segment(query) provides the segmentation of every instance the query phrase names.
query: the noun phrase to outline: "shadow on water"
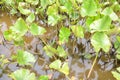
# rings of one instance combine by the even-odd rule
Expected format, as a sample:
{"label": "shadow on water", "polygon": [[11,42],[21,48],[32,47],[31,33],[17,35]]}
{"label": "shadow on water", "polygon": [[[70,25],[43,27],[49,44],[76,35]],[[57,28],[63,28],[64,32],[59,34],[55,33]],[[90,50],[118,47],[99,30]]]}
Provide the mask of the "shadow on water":
{"label": "shadow on water", "polygon": [[[92,65],[94,58],[93,56],[93,58],[89,60],[90,59],[84,59],[79,55],[87,50],[87,52],[91,50],[92,51],[89,47],[91,45],[86,43],[87,41],[83,39],[84,40],[76,40],[78,41],[77,44],[72,43],[75,41],[69,41],[67,45],[66,46],[66,50],[70,55],[69,54],[68,59],[70,70],[69,78],[75,78],[72,80],[78,80],[82,79],[86,80],[87,75]],[[25,44],[25,49],[30,52],[39,54],[39,56],[36,56],[37,60],[36,63],[33,68],[29,67],[26,68],[33,70],[32,71],[36,73],[37,76],[42,75],[47,75],[51,76],[52,74],[52,80],[68,80],[64,75],[59,72],[55,71],[49,69],[48,66],[50,62],[50,60],[48,56],[44,53],[43,48],[44,44],[37,38],[28,33],[24,36]],[[17,52],[15,51],[20,48],[18,47],[17,47],[11,44],[6,41],[5,41],[3,46],[2,41],[4,41],[2,34],[2,32],[6,30],[13,24],[14,24],[17,18],[14,16],[10,16],[5,12],[0,11],[0,26],[1,24],[0,33],[0,37],[2,40],[0,46],[0,55],[4,54],[7,58],[10,58],[11,55]],[[115,80],[112,75],[111,72],[112,68],[113,70],[114,64],[112,60],[105,59],[108,57],[104,55],[99,59],[97,61],[95,65],[89,80]],[[0,80],[12,80],[12,79],[8,77],[8,73],[9,75],[11,71],[12,72],[20,68],[21,67],[17,66],[17,63],[11,63],[7,65],[5,65],[3,69],[0,69]],[[47,33],[43,36],[42,37],[46,42],[51,43],[51,42],[56,40],[56,38],[57,30],[53,27],[54,28],[49,28],[49,27],[45,29],[47,29]],[[110,63],[105,63],[108,62]],[[83,51],[84,49],[85,51]]]}

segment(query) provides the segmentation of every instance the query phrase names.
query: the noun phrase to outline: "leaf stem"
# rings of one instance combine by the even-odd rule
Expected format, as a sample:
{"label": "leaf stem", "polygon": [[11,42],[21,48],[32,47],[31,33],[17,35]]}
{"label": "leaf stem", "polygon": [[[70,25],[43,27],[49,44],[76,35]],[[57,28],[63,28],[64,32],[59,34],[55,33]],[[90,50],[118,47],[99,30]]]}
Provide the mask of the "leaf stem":
{"label": "leaf stem", "polygon": [[98,51],[97,53],[93,63],[91,68],[87,76],[87,79],[90,77],[91,73],[96,62],[98,57]]}

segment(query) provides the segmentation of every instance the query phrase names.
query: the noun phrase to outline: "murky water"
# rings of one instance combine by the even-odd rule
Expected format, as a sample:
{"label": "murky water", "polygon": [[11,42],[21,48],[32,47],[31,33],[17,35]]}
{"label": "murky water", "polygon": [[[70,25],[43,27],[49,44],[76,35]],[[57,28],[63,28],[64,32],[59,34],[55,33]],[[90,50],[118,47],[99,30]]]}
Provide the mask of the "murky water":
{"label": "murky water", "polygon": [[[78,44],[75,44],[74,45],[74,41],[71,39],[68,44],[65,45],[66,49],[66,50],[69,54],[68,59],[70,70],[69,78],[75,78],[72,80],[78,80],[82,79],[86,80],[87,76],[88,73],[92,65],[94,58],[90,59],[92,60],[87,59],[83,59],[80,54],[85,53],[83,52],[88,52],[88,51],[92,52],[92,49],[90,49],[90,44],[88,44],[86,40],[82,39],[81,41],[80,39],[75,42],[76,43]],[[25,40],[25,49],[30,52],[39,54],[39,56],[36,56],[37,60],[37,62],[35,63],[33,68],[29,67],[26,68],[33,70],[32,71],[36,73],[36,76],[44,75],[48,75],[51,76],[52,74],[52,79],[50,80],[69,80],[62,73],[48,69],[48,66],[51,60],[48,56],[47,57],[43,50],[44,44],[38,39],[40,38],[36,38],[29,33],[27,33],[24,38]],[[8,58],[13,54],[17,52],[15,51],[21,47],[17,47],[8,42],[4,40],[2,33],[4,31],[8,29],[9,27],[10,26],[14,24],[17,18],[14,16],[9,16],[6,12],[0,11],[0,26],[1,24],[0,33],[0,55],[3,54]],[[102,55],[100,59],[98,59],[94,67],[91,75],[89,79],[87,80],[115,80],[112,75],[111,72],[112,69],[114,69],[113,66],[114,68],[113,60],[109,60],[107,55]],[[20,68],[17,64],[18,63],[11,63],[9,64],[4,66],[3,69],[0,69],[0,80],[12,80],[8,75],[12,72]],[[47,33],[43,36],[41,36],[48,44],[58,39],[56,38],[57,32],[57,31],[54,27],[52,28],[45,28],[47,29]],[[4,44],[1,42],[4,41]],[[110,63],[107,63],[108,62]]]}

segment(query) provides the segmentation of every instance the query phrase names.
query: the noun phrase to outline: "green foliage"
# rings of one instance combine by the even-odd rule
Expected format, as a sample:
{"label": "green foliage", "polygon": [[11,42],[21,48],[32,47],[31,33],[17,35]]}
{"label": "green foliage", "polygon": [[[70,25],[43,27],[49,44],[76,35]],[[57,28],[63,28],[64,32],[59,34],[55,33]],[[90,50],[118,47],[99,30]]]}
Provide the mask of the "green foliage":
{"label": "green foliage", "polygon": [[25,0],[26,2],[32,4],[33,5],[37,5],[39,2],[39,0]]}
{"label": "green foliage", "polygon": [[50,64],[49,67],[57,70],[65,74],[66,75],[70,74],[69,73],[69,71],[68,62],[64,62],[62,66],[62,62],[60,60],[56,60]]}
{"label": "green foliage", "polygon": [[108,7],[104,9],[102,13],[103,15],[107,15],[112,19],[110,20],[116,21],[114,20],[118,20],[118,17],[114,11],[113,13],[113,10],[109,7]]}
{"label": "green foliage", "polygon": [[51,57],[58,52],[57,51],[57,50],[51,46],[50,45],[46,45],[44,48],[44,50],[45,50],[47,55],[50,57]]}
{"label": "green foliage", "polygon": [[14,25],[15,26],[10,27],[11,30],[18,34],[20,35],[18,36],[22,36],[25,35],[25,34],[28,30],[28,26],[22,18],[19,18]]}
{"label": "green foliage", "polygon": [[55,54],[59,56],[60,57],[66,58],[67,56],[67,54],[63,48],[64,47],[59,46],[56,48],[58,49],[56,49],[49,45],[47,45],[44,47],[44,51],[45,50],[47,55],[50,57],[54,56]]}
{"label": "green foliage", "polygon": [[26,22],[31,23],[35,20],[35,16],[34,13],[32,13],[26,18]]}
{"label": "green foliage", "polygon": [[49,80],[48,76],[45,75],[41,75],[43,76],[40,76],[38,80]]}
{"label": "green foliage", "polygon": [[5,64],[7,64],[9,62],[7,58],[6,59],[4,55],[0,55],[0,65],[1,63],[0,68],[3,68]]}
{"label": "green foliage", "polygon": [[82,17],[89,16],[96,16],[97,14],[96,15],[97,7],[95,0],[83,0],[83,1],[80,12],[82,16]]}
{"label": "green foliage", "polygon": [[111,22],[111,18],[110,20],[109,16],[105,16],[100,19],[96,20],[90,24],[90,28],[91,32],[100,31],[108,31],[110,28]]}
{"label": "green foliage", "polygon": [[[76,38],[85,38],[86,40],[86,33],[90,33],[88,40],[90,40],[92,45],[91,48],[93,47],[95,52],[99,52],[101,48],[105,53],[109,52],[112,45],[111,43],[113,43],[116,50],[116,55],[117,59],[120,59],[120,38],[118,35],[120,32],[120,28],[115,26],[117,22],[119,24],[120,21],[119,16],[120,7],[119,2],[116,1],[118,0],[109,0],[106,2],[105,0],[101,1],[95,0],[2,0],[1,2],[0,0],[0,5],[5,5],[3,6],[6,11],[7,8],[10,13],[19,17],[13,26],[10,26],[8,30],[4,31],[3,35],[4,35],[5,40],[12,41],[14,41],[14,44],[16,44],[21,47],[24,48],[23,44],[25,44],[24,42],[24,38],[27,32],[30,32],[33,36],[38,38],[41,35],[46,35],[43,33],[47,32],[46,30],[47,26],[54,27],[55,27],[56,31],[58,31],[55,38],[55,46],[48,44],[46,36],[45,42],[41,37],[42,43],[43,41],[45,45],[44,48],[43,48],[48,56],[55,59],[49,66],[51,68],[59,71],[68,76],[69,72],[68,62],[62,61],[57,58],[62,58],[67,59],[69,53],[67,53],[64,49],[64,45],[66,48],[66,44],[70,39],[70,41],[74,41],[73,45],[75,46],[77,44],[74,42],[78,42]],[[30,65],[30,63],[34,63],[35,61],[35,56],[30,53],[26,51],[20,50],[18,50],[18,53],[14,56],[12,57],[21,65]],[[15,80],[35,80],[35,75],[30,73],[30,71],[24,69],[20,69],[12,73],[11,77]],[[89,59],[93,56],[92,55],[85,52],[85,54],[83,54],[83,57]],[[44,75],[43,75],[38,78],[40,80],[48,80],[48,76]],[[116,38],[115,42],[110,41],[110,37],[114,34],[115,34]],[[112,73],[114,77],[118,78],[119,73],[115,71],[112,72]],[[43,25],[48,25],[44,28],[43,26],[39,26],[39,21],[43,21]],[[1,59],[4,62],[3,58]],[[16,75],[19,74],[20,76]],[[33,77],[30,76],[32,75]]]}
{"label": "green foliage", "polygon": [[117,71],[112,71],[113,76],[117,79],[115,80],[120,80],[120,66],[119,68],[118,66]]}
{"label": "green foliage", "polygon": [[10,75],[11,78],[15,80],[36,80],[35,74],[34,73],[30,73],[30,71],[26,69],[20,69],[16,71],[11,74]]}
{"label": "green foliage", "polygon": [[93,46],[96,52],[99,52],[100,48],[101,49],[106,52],[108,52],[110,48],[111,44],[111,43],[108,37],[105,33],[101,32],[98,32],[94,33],[94,34],[91,39],[91,43]]}
{"label": "green foliage", "polygon": [[68,41],[70,34],[70,30],[68,28],[64,27],[63,26],[60,30],[59,37],[59,44],[64,44],[62,43],[68,42]]}
{"label": "green foliage", "polygon": [[32,12],[28,9],[23,7],[28,4],[24,2],[19,2],[18,10],[19,10],[21,14],[26,15],[28,15]]}
{"label": "green foliage", "polygon": [[34,55],[26,51],[20,50],[18,50],[16,55],[12,57],[17,60],[17,62],[21,65],[30,65],[30,63],[34,63],[35,61],[35,57],[33,56]]}
{"label": "green foliage", "polygon": [[32,23],[30,27],[30,31],[32,34],[33,35],[41,35],[45,33],[46,32],[45,28],[41,27],[34,23]]}
{"label": "green foliage", "polygon": [[82,27],[80,26],[71,26],[70,29],[71,27],[72,31],[76,37],[83,38],[84,38],[84,31]]}

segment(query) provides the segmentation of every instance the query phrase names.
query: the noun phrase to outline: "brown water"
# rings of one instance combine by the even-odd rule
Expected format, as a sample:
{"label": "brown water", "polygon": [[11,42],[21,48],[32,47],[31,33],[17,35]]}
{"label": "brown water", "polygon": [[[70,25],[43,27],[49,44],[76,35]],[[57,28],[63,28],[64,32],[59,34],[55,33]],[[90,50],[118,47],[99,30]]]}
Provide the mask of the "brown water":
{"label": "brown water", "polygon": [[[85,59],[79,55],[85,52],[91,51],[92,53],[92,49],[90,49],[90,44],[85,40],[84,39],[80,40],[80,39],[75,42],[71,39],[65,46],[66,47],[66,51],[70,54],[68,57],[69,66],[70,68],[70,72],[69,77],[71,78],[75,78],[72,80],[78,80],[82,79],[86,80],[87,75],[92,65],[94,58],[90,59],[92,60],[86,59]],[[29,67],[26,68],[33,70],[32,71],[36,73],[36,76],[44,75],[48,75],[51,76],[52,74],[52,79],[50,80],[68,80],[62,73],[48,69],[48,66],[51,61],[51,59],[44,53],[43,48],[44,44],[38,39],[40,38],[36,38],[29,33],[27,33],[24,38],[25,40],[25,49],[30,52],[39,54],[39,56],[36,56],[37,60],[37,61],[33,68]],[[10,26],[14,24],[17,18],[14,16],[10,16],[5,12],[0,11],[0,26],[1,24],[0,33],[0,55],[3,54],[8,58],[13,54],[17,52],[15,51],[21,47],[17,47],[6,41],[4,41],[3,37],[2,32],[8,29],[9,27]],[[89,79],[90,80],[115,80],[112,75],[111,72],[112,68],[113,70],[114,64],[112,59],[110,60],[109,60],[107,55],[100,56],[102,57],[98,59],[94,67],[91,75]],[[0,69],[0,80],[12,80],[12,79],[8,77],[8,73],[9,74],[14,71],[20,68],[21,67],[17,66],[17,63],[10,62],[12,63],[9,64],[4,66],[3,69]],[[47,33],[43,36],[41,36],[48,44],[56,40],[57,40],[56,35],[57,35],[57,31],[54,27],[52,28],[48,27],[50,28],[45,28],[47,29]],[[2,42],[2,40],[4,42],[4,46]],[[76,43],[78,44],[75,44]],[[108,62],[110,63],[107,63]]]}

